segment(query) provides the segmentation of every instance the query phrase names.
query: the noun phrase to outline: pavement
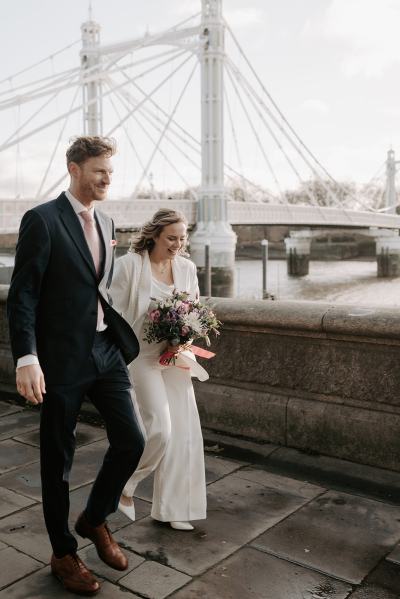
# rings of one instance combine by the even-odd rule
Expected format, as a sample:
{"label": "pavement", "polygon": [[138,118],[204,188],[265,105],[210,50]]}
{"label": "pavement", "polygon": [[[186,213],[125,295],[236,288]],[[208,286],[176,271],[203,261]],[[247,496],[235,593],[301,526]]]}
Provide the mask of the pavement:
{"label": "pavement", "polygon": [[[152,482],[149,478],[140,485],[136,497],[137,522],[133,523],[118,512],[108,519],[112,532],[129,556],[129,569],[121,573],[109,568],[98,559],[92,544],[81,539],[78,552],[103,583],[99,596],[103,599],[166,598],[185,599],[400,599],[400,474],[267,444],[260,444],[204,431],[208,490],[208,519],[196,522],[194,532],[177,531],[150,519]],[[44,525],[41,508],[38,437],[39,414],[37,409],[28,408],[11,401],[1,401],[0,410],[0,597],[11,599],[67,598],[71,597],[50,574],[49,562],[51,551]],[[104,428],[79,421],[78,428],[78,447],[71,476],[71,525],[82,509],[107,446]]]}

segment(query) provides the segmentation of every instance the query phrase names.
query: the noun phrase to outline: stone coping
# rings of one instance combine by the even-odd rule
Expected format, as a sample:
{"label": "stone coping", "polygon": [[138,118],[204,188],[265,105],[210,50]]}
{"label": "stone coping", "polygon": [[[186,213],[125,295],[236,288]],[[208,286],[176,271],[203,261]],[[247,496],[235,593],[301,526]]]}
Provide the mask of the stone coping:
{"label": "stone coping", "polygon": [[274,329],[282,329],[304,331],[330,335],[347,335],[365,337],[374,337],[396,339],[400,340],[400,309],[396,307],[387,307],[383,308],[377,305],[338,305],[313,301],[306,301],[284,300],[280,301],[262,300],[249,300],[214,298],[204,298],[207,304],[215,310],[219,318],[227,325]]}
{"label": "stone coping", "polygon": [[[355,304],[343,305],[313,301],[279,300],[247,300],[215,297],[207,298],[202,297],[202,300],[215,310],[218,316],[223,322],[225,326],[234,326],[254,328],[262,328],[300,331],[323,334],[328,336],[341,335],[346,335],[362,337],[376,337],[400,340],[400,308],[394,307],[381,307],[373,304],[360,306]],[[8,293],[9,286],[4,284],[0,286],[0,303],[5,303]]]}

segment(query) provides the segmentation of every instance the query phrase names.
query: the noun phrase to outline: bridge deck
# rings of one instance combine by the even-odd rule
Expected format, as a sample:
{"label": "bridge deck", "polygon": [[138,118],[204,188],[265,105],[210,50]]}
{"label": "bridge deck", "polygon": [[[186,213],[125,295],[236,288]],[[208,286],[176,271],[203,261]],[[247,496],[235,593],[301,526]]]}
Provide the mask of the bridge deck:
{"label": "bridge deck", "polygon": [[[336,208],[315,207],[298,205],[279,205],[250,202],[240,202],[228,201],[229,222],[234,225],[255,225],[259,224],[272,225],[333,227],[373,227],[393,229],[400,229],[400,215],[383,214],[364,211],[348,210]],[[196,220],[197,204],[194,200],[109,200],[102,205],[102,209],[114,219],[117,227],[133,228],[142,225],[157,209],[167,206],[180,211],[184,213],[190,224],[195,224]],[[0,233],[14,233],[18,230],[22,214],[39,203],[34,200],[13,200],[0,200]]]}

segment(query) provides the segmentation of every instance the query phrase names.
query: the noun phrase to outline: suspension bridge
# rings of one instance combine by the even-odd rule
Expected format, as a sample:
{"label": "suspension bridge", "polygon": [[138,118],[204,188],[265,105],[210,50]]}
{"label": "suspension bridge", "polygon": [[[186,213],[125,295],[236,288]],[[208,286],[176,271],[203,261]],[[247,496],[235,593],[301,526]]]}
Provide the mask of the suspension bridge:
{"label": "suspension bridge", "polygon": [[[311,227],[385,228],[384,243],[393,250],[399,240],[400,218],[395,212],[397,201],[395,177],[398,163],[392,150],[388,154],[382,200],[345,192],[289,122],[255,70],[223,14],[222,0],[201,0],[201,11],[174,26],[155,34],[148,32],[140,38],[102,45],[99,26],[89,8],[89,18],[81,27],[81,37],[56,53],[0,81],[0,115],[4,139],[0,144],[1,171],[15,173],[8,181],[7,196],[0,201],[0,233],[16,232],[23,213],[33,205],[55,197],[66,185],[64,154],[70,136],[82,134],[115,136],[118,140],[120,155],[115,187],[119,197],[109,201],[103,207],[115,220],[117,227],[138,227],[160,206],[167,204],[184,212],[190,223],[196,226],[191,238],[191,255],[200,268],[204,266],[204,245],[211,242],[215,274],[221,273],[228,291],[231,286],[236,242],[232,224],[270,224]],[[282,176],[289,176],[298,184],[308,180],[301,203],[291,203],[283,189]],[[242,139],[251,138],[255,156],[244,155]],[[71,67],[71,52],[77,53],[78,44],[80,48],[80,64]],[[305,252],[304,238],[297,242],[295,236],[289,245]],[[178,191],[166,191],[172,179]],[[28,165],[34,165],[36,172],[27,174]]]}

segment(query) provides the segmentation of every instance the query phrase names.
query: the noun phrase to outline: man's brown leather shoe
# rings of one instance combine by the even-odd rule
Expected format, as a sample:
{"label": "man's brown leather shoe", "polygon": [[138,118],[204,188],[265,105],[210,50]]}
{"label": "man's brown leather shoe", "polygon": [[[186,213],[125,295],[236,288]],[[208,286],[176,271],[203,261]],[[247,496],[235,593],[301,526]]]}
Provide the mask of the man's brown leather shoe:
{"label": "man's brown leather shoe", "polygon": [[94,544],[96,546],[97,552],[101,560],[114,569],[122,571],[128,569],[128,560],[112,536],[106,523],[94,527],[90,525],[84,513],[82,512],[77,521],[75,527],[77,534],[84,538],[89,538]]}
{"label": "man's brown leather shoe", "polygon": [[53,554],[51,560],[51,570],[53,575],[58,578],[63,585],[65,589],[73,593],[83,595],[95,595],[100,589],[100,584],[95,578],[82,561],[77,554],[68,554],[61,558],[56,558]]}

